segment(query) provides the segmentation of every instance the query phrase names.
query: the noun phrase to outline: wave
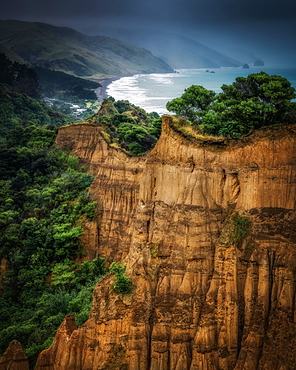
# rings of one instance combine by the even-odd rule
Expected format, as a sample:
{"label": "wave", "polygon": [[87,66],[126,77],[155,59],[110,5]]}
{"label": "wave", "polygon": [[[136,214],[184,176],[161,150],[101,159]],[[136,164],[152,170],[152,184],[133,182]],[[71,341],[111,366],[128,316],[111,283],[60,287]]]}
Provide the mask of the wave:
{"label": "wave", "polygon": [[[230,68],[210,69],[179,69],[174,73],[167,73],[139,74],[128,77],[124,77],[111,83],[106,89],[107,95],[113,97],[117,100],[126,100],[135,105],[139,106],[148,112],[156,112],[161,115],[169,113],[166,109],[167,102],[182,95],[184,89],[192,85],[200,85],[217,93],[221,92],[221,86],[224,84],[230,85],[238,76],[247,76],[248,74],[260,72],[263,67],[246,69],[231,67]],[[287,78],[295,89],[296,86],[296,70],[277,70],[268,68],[264,68],[267,73],[281,75]]]}

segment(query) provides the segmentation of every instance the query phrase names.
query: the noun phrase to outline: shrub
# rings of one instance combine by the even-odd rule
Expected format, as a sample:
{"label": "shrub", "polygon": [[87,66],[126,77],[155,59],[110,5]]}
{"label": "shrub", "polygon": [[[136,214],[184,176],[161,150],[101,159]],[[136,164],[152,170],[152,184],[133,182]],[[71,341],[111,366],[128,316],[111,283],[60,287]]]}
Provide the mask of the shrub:
{"label": "shrub", "polygon": [[249,218],[246,214],[239,214],[239,212],[234,212],[231,216],[227,218],[221,233],[219,240],[224,244],[228,246],[233,245],[240,247],[244,239],[249,231],[251,226],[251,222]]}
{"label": "shrub", "polygon": [[115,274],[115,281],[112,285],[112,290],[116,291],[118,293],[124,294],[128,294],[132,292],[132,284],[130,278],[125,274],[126,268],[127,267],[117,262],[113,262],[110,266],[109,271]]}

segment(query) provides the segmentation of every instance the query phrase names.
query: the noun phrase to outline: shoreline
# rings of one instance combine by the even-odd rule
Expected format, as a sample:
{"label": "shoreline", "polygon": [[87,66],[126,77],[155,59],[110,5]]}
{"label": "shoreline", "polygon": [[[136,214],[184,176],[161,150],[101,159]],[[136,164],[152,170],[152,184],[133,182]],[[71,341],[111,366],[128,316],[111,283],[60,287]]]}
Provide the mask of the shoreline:
{"label": "shoreline", "polygon": [[97,98],[100,103],[104,101],[103,100],[109,97],[107,94],[107,87],[114,81],[118,80],[123,77],[112,77],[114,78],[110,78],[98,80],[92,80],[99,82],[101,85],[102,86],[95,90],[95,92],[97,96]]}

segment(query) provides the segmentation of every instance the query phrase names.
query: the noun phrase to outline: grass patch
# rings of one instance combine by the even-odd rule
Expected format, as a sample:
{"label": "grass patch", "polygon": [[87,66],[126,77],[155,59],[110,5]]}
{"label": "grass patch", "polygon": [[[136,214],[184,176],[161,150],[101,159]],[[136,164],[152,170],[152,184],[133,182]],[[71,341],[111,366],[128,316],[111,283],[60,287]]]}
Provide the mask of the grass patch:
{"label": "grass patch", "polygon": [[125,274],[126,268],[126,266],[121,264],[117,262],[113,262],[110,266],[109,271],[115,275],[115,281],[112,285],[112,290],[123,295],[131,293],[133,288],[132,285],[130,278]]}
{"label": "grass patch", "polygon": [[206,135],[204,134],[193,126],[187,121],[184,122],[184,118],[179,120],[175,118],[174,117],[172,128],[176,131],[180,133],[184,136],[190,139],[194,139],[200,141],[210,141],[217,142],[224,141],[226,137],[220,136],[216,137],[218,136]]}
{"label": "grass patch", "polygon": [[249,231],[251,226],[251,222],[249,218],[246,214],[239,214],[239,212],[235,212],[229,216],[226,220],[223,228],[219,238],[219,242],[228,246],[235,245],[239,248],[241,246],[243,241],[247,235]]}

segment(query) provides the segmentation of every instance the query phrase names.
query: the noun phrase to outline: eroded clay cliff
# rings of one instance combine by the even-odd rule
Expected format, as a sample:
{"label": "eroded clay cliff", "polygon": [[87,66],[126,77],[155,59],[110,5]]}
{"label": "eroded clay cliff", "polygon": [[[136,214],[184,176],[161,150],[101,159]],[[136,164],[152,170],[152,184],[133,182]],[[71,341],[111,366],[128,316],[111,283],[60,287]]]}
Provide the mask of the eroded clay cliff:
{"label": "eroded clay cliff", "polygon": [[5,352],[2,356],[0,360],[0,370],[29,370],[29,365],[28,360],[25,354],[21,345],[17,340],[13,340]]}
{"label": "eroded clay cliff", "polygon": [[[84,239],[88,247],[88,257],[92,258],[99,254],[110,260],[123,260],[134,287],[132,295],[122,297],[111,289],[112,275],[105,276],[95,288],[89,320],[80,328],[64,329],[68,324],[64,322],[57,334],[52,347],[40,354],[36,369],[70,369],[191,370],[246,369],[287,370],[296,368],[295,282],[296,268],[296,214],[295,210],[296,188],[296,126],[281,127],[277,130],[264,130],[246,138],[230,142],[210,143],[191,141],[172,129],[169,116],[163,119],[163,130],[160,141],[146,158],[129,158],[116,149],[108,147],[101,137],[97,127],[89,125],[75,125],[60,129],[56,143],[79,157],[96,177],[91,189],[99,205],[98,222],[89,225]],[[244,220],[247,226],[240,227]]]}
{"label": "eroded clay cliff", "polygon": [[90,173],[94,175],[95,179],[91,187],[93,199],[97,201],[97,207],[98,219],[94,222],[88,222],[83,239],[83,242],[86,247],[88,259],[92,259],[98,256],[98,254],[111,260],[121,260],[127,255],[131,241],[133,231],[135,208],[139,198],[139,191],[145,160],[143,157],[128,157],[120,150],[110,147],[101,136],[100,132],[100,128],[90,124],[78,124],[60,128],[55,144],[60,147],[68,151],[70,150],[72,155],[79,157],[82,163]]}

